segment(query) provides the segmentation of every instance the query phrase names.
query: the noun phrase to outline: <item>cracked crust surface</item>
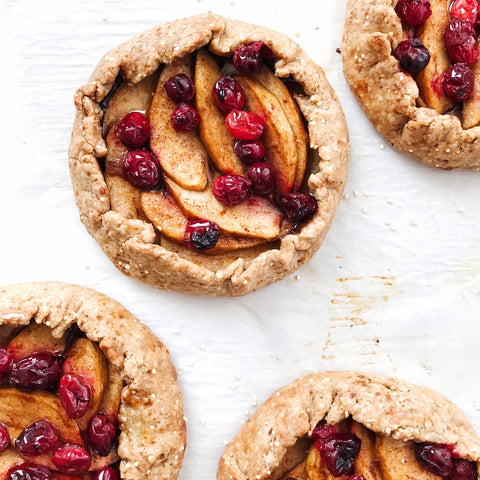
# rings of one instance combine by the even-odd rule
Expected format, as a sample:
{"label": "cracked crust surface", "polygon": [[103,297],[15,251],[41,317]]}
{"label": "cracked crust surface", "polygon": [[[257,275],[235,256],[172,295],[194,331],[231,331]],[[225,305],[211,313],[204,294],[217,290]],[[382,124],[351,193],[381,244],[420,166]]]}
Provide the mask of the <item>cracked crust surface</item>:
{"label": "cracked crust surface", "polygon": [[[75,102],[77,110],[69,152],[69,163],[74,191],[82,222],[116,266],[124,273],[159,288],[200,295],[231,296],[244,295],[283,278],[297,269],[311,257],[320,246],[332,222],[345,185],[348,165],[348,133],[342,108],[322,69],[309,59],[303,50],[285,35],[266,28],[224,18],[208,13],[160,25],[135,37],[106,54],[96,68],[88,82],[75,93]],[[169,63],[208,44],[211,51],[220,56],[232,55],[238,45],[262,39],[271,49],[277,59],[275,66],[276,74],[281,77],[292,76],[303,88],[305,95],[295,95],[307,124],[314,158],[307,170],[308,188],[318,199],[319,209],[316,215],[297,232],[287,235],[268,248],[251,249],[227,255],[202,255],[166,241],[159,245],[155,243],[156,234],[152,225],[140,219],[128,219],[111,209],[109,192],[98,162],[107,153],[102,131],[102,111],[100,103],[110,91],[119,72],[127,82],[136,83],[155,71],[162,63]]]}
{"label": "cracked crust surface", "polygon": [[351,372],[328,372],[314,374],[301,378],[273,394],[244,425],[234,439],[226,448],[219,462],[217,480],[261,480],[268,477],[277,478],[286,471],[276,472],[283,459],[299,438],[311,433],[318,422],[325,418],[328,423],[335,424],[349,416],[376,433],[390,436],[396,439],[431,442],[445,444],[455,444],[461,457],[476,461],[480,460],[480,440],[463,413],[456,406],[439,394],[427,388],[411,384],[389,377]]}
{"label": "cracked crust surface", "polygon": [[168,350],[145,325],[117,302],[102,294],[87,288],[57,282],[41,282],[0,287],[0,329],[2,333],[0,340],[7,342],[17,327],[28,325],[31,320],[49,326],[54,336],[60,336],[75,322],[89,339],[98,343],[109,361],[120,369],[124,385],[120,410],[118,416],[120,431],[118,453],[122,460],[120,467],[122,479],[129,480],[157,479],[176,480],[181,467],[186,441],[186,430],[183,414],[183,402],[174,367],[171,362]]}
{"label": "cracked crust surface", "polygon": [[411,76],[400,71],[397,60],[392,55],[393,50],[403,39],[402,24],[394,10],[397,0],[348,0],[343,38],[342,53],[345,77],[352,91],[372,123],[382,135],[398,150],[421,161],[430,166],[445,169],[461,168],[480,170],[480,126],[464,130],[459,118],[453,115],[442,115],[431,109],[417,106],[419,91],[417,84]]}

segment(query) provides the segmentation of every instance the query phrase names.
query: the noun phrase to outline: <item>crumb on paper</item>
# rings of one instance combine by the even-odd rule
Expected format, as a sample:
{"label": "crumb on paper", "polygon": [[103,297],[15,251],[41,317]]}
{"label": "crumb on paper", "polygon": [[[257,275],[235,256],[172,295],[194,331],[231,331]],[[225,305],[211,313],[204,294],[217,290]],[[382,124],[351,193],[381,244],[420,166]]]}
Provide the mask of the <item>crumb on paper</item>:
{"label": "crumb on paper", "polygon": [[458,207],[457,212],[458,210],[458,213],[464,214],[465,212],[465,208],[463,207]]}
{"label": "crumb on paper", "polygon": [[295,278],[297,281],[301,279],[301,277],[298,273],[295,277]]}
{"label": "crumb on paper", "polygon": [[365,191],[364,194],[364,196],[368,198],[370,195],[369,191]]}
{"label": "crumb on paper", "polygon": [[353,193],[354,196],[357,197],[359,196],[359,191],[358,190],[354,190]]}
{"label": "crumb on paper", "polygon": [[365,206],[362,210],[363,213],[366,214],[368,213],[368,208],[366,207]]}
{"label": "crumb on paper", "polygon": [[199,345],[199,349],[202,351],[205,351],[206,349],[206,347],[202,344],[203,345]]}
{"label": "crumb on paper", "polygon": [[418,226],[418,222],[416,220],[412,219],[410,223],[411,223],[412,226]]}
{"label": "crumb on paper", "polygon": [[394,203],[395,202],[391,199],[388,199],[386,200],[387,204],[391,204],[390,205]]}
{"label": "crumb on paper", "polygon": [[347,200],[351,197],[350,196],[348,193],[345,193],[343,196],[344,199]]}
{"label": "crumb on paper", "polygon": [[381,144],[380,147],[381,150],[385,150],[385,145],[383,144]]}

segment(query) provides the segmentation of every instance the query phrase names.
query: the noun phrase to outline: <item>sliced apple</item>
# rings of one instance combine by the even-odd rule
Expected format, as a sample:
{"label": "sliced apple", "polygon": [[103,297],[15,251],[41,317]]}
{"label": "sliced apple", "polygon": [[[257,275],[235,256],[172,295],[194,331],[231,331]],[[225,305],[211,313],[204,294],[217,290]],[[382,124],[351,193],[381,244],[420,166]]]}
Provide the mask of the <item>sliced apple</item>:
{"label": "sliced apple", "polygon": [[199,129],[201,138],[213,162],[221,172],[241,175],[245,174],[244,168],[234,151],[234,147],[235,141],[229,132],[225,124],[225,114],[218,109],[214,103],[212,97],[212,90],[215,84],[223,75],[213,56],[212,56],[205,47],[197,52],[195,71],[196,101],[198,111],[201,118]]}
{"label": "sliced apple", "polygon": [[420,93],[422,99],[428,107],[433,109],[442,114],[453,107],[453,102],[448,99],[444,93],[442,85],[442,81],[444,74],[450,66],[450,64],[443,37],[445,29],[449,22],[449,12],[448,8],[449,0],[430,0],[432,14],[419,29],[418,36],[423,42],[430,53],[430,60],[426,67],[416,78]]}
{"label": "sliced apple", "polygon": [[295,183],[298,160],[294,134],[286,115],[278,98],[257,82],[249,78],[243,77],[235,77],[244,89],[246,100],[246,106],[248,110],[261,115],[266,121],[266,126],[262,137],[266,150],[267,158],[275,169],[278,192],[282,195],[288,194],[293,188]]}
{"label": "sliced apple", "polygon": [[326,480],[323,463],[321,457],[320,452],[312,445],[306,460],[306,474],[307,480]]}
{"label": "sliced apple", "polygon": [[13,467],[21,464],[25,462],[24,458],[13,448],[10,447],[0,454],[0,480],[4,480],[8,471]]}
{"label": "sliced apple", "polygon": [[84,416],[77,420],[79,426],[82,431],[86,430],[93,415],[97,412],[106,387],[107,377],[107,362],[103,353],[97,344],[85,338],[78,338],[71,347],[62,366],[62,375],[69,374],[79,374],[83,376],[88,383],[92,391],[92,395],[88,409]]}
{"label": "sliced apple", "polygon": [[261,238],[267,240],[271,240],[279,236],[282,217],[282,213],[268,201],[260,197],[254,196],[244,203],[234,207],[226,207],[216,200],[210,187],[201,192],[188,191],[171,180],[166,178],[166,184],[178,203],[189,217],[207,219],[218,224],[220,229],[233,235]]}
{"label": "sliced apple", "polygon": [[474,81],[474,85],[473,92],[470,98],[464,103],[463,110],[463,128],[468,129],[479,125],[480,121],[480,61],[477,61],[473,67]]}
{"label": "sliced apple", "polygon": [[306,463],[306,459],[300,463],[295,467],[284,475],[283,474],[282,480],[292,479],[299,480],[307,480]]}
{"label": "sliced apple", "polygon": [[94,452],[91,453],[92,461],[89,471],[97,471],[101,469],[110,465],[120,459],[114,447],[112,449],[107,456],[103,457]]}
{"label": "sliced apple", "polygon": [[298,163],[294,185],[294,189],[298,189],[302,184],[306,168],[308,147],[308,136],[305,130],[301,114],[299,109],[295,101],[292,97],[288,89],[280,79],[265,66],[258,73],[253,75],[253,79],[259,83],[271,93],[276,96],[283,108],[294,134]]}
{"label": "sliced apple", "polygon": [[171,114],[177,105],[168,97],[163,84],[172,76],[182,73],[193,78],[193,60],[191,55],[187,55],[165,66],[160,75],[158,83],[149,112],[149,117],[152,130],[150,144],[152,150],[157,157],[165,173],[184,188],[199,191],[204,190],[207,184],[207,166],[208,154],[199,137],[198,132],[194,131],[186,133],[177,133],[171,125]]}
{"label": "sliced apple", "polygon": [[110,363],[108,364],[108,379],[104,393],[98,409],[98,411],[110,415],[118,416],[118,414],[121,402],[121,396],[123,388],[123,382],[120,368]]}
{"label": "sliced apple", "polygon": [[375,434],[362,425],[354,421],[352,423],[351,430],[361,441],[361,449],[354,462],[353,466],[355,474],[362,475],[367,480],[382,480],[382,476],[376,459],[375,446]]}

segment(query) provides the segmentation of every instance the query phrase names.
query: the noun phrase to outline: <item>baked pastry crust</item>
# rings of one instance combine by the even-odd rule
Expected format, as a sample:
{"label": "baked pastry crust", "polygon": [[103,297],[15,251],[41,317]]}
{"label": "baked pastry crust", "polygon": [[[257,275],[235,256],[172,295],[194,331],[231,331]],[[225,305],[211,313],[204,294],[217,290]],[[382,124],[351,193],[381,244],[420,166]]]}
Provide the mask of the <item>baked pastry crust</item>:
{"label": "baked pastry crust", "polygon": [[393,10],[398,0],[348,0],[342,47],[343,64],[346,81],[372,123],[384,138],[400,151],[421,161],[430,166],[445,169],[461,168],[480,170],[480,126],[464,130],[459,118],[453,115],[442,115],[432,109],[418,106],[419,90],[414,78],[399,69],[398,62],[392,54],[393,50],[403,39],[401,20]]}
{"label": "baked pastry crust", "polygon": [[[76,115],[69,152],[70,169],[75,195],[81,218],[87,229],[114,263],[122,272],[159,288],[200,295],[235,296],[246,294],[283,278],[294,271],[310,258],[320,246],[332,221],[346,182],[348,162],[348,133],[342,108],[322,69],[309,59],[303,50],[285,35],[268,29],[208,13],[163,24],[138,35],[106,54],[96,68],[87,84],[80,88],[75,95]],[[237,46],[262,39],[274,53],[276,74],[281,77],[292,76],[303,88],[306,95],[297,95],[296,99],[307,123],[314,157],[309,168],[308,187],[320,204],[317,214],[298,231],[287,235],[275,244],[221,255],[202,255],[162,240],[162,245],[155,244],[156,234],[152,225],[140,219],[128,219],[111,209],[109,192],[97,159],[106,156],[106,147],[102,132],[102,109],[100,104],[112,88],[119,72],[127,82],[136,83],[154,72],[163,63],[169,63],[208,44],[212,52],[222,56],[231,55]]]}
{"label": "baked pastry crust", "polygon": [[52,335],[60,337],[75,322],[91,341],[98,343],[108,360],[121,370],[124,386],[118,419],[120,431],[118,453],[122,460],[120,467],[121,478],[127,480],[155,479],[176,480],[181,467],[186,441],[186,429],[183,413],[183,402],[174,366],[171,362],[168,350],[145,325],[118,303],[106,296],[88,288],[56,282],[39,282],[0,287],[0,329],[4,329],[0,341],[0,345],[8,343],[15,327],[27,326],[31,320],[44,324],[52,329]]}
{"label": "baked pastry crust", "polygon": [[456,406],[439,394],[429,389],[384,376],[351,372],[328,372],[314,374],[301,378],[273,394],[243,426],[231,443],[227,446],[220,459],[217,474],[217,480],[261,480],[265,478],[278,478],[296,464],[291,464],[279,472],[285,458],[299,438],[311,433],[317,424],[323,419],[332,424],[338,423],[349,416],[376,433],[390,436],[399,440],[409,440],[449,444],[455,444],[460,457],[475,461],[480,460],[480,440],[464,415]]}

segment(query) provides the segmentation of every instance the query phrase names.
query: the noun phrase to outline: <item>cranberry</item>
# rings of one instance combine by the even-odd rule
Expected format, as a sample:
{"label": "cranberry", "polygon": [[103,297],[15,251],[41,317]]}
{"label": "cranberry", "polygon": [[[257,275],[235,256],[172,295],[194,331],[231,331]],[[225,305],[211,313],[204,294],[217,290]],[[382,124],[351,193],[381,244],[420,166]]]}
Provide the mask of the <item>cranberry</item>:
{"label": "cranberry", "polygon": [[451,453],[446,446],[442,445],[427,443],[419,443],[415,445],[415,455],[417,460],[423,468],[434,474],[445,478],[452,470],[452,457]]}
{"label": "cranberry", "polygon": [[56,382],[59,373],[60,365],[60,359],[49,352],[39,352],[23,359],[18,362],[13,364],[10,374],[10,383],[17,389],[25,391],[31,391],[46,388]]}
{"label": "cranberry", "polygon": [[4,348],[0,348],[0,380],[8,376],[11,370],[13,363],[13,357],[10,351]]}
{"label": "cranberry", "polygon": [[60,472],[75,475],[82,475],[87,472],[90,467],[92,459],[87,450],[82,446],[70,444],[65,444],[54,451],[52,457],[52,461]]}
{"label": "cranberry", "polygon": [[22,464],[14,466],[7,471],[5,478],[5,480],[52,480],[53,476],[52,472],[47,468],[41,465],[36,464],[31,462],[27,462]]}
{"label": "cranberry", "polygon": [[453,462],[452,469],[448,477],[447,476],[448,480],[476,480],[478,475],[476,462],[469,461],[465,459],[455,459],[454,457]]}
{"label": "cranberry", "polygon": [[274,187],[274,172],[272,166],[267,162],[255,162],[248,168],[247,172],[247,176],[250,181],[252,185],[252,189],[255,193],[264,195],[272,192]]}
{"label": "cranberry", "polygon": [[225,122],[230,134],[236,139],[241,140],[255,140],[261,136],[266,124],[264,119],[258,114],[251,112],[236,110],[232,110],[227,116]]}
{"label": "cranberry", "polygon": [[211,221],[199,219],[188,224],[185,230],[184,237],[184,243],[190,249],[199,251],[211,249],[216,245],[220,237],[220,230],[217,224]]}
{"label": "cranberry", "polygon": [[475,23],[477,19],[477,15],[479,11],[479,5],[477,0],[456,0],[451,7],[451,14],[452,18],[457,18],[470,21],[470,22]]}
{"label": "cranberry", "polygon": [[59,397],[63,407],[70,418],[75,419],[81,418],[87,412],[90,402],[92,393],[90,386],[83,376],[79,374],[70,374],[68,375],[63,375],[60,381],[59,392]]}
{"label": "cranberry", "polygon": [[456,18],[451,20],[444,32],[444,38],[447,51],[452,63],[462,62],[472,66],[476,62],[479,56],[479,50],[477,44],[475,28],[472,22]]}
{"label": "cranberry", "polygon": [[328,439],[330,437],[336,433],[339,433],[338,429],[334,425],[328,424],[324,421],[322,421],[317,424],[312,433],[310,437],[314,442],[320,446],[324,445]]}
{"label": "cranberry", "polygon": [[233,63],[235,67],[240,73],[248,75],[256,73],[263,67],[263,57],[268,55],[265,44],[261,41],[257,41],[239,47],[234,51],[233,58]]}
{"label": "cranberry", "polygon": [[181,103],[172,113],[171,120],[171,124],[173,128],[176,132],[182,133],[186,133],[192,130],[197,127],[200,122],[200,116],[197,110],[191,106],[185,103]]}
{"label": "cranberry", "polygon": [[234,150],[239,159],[246,165],[262,160],[265,155],[265,148],[262,142],[258,140],[244,141],[240,140],[235,143]]}
{"label": "cranberry", "polygon": [[90,424],[88,433],[91,446],[100,456],[107,456],[110,452],[117,430],[117,421],[115,416],[109,415],[102,413],[97,413],[92,419]]}
{"label": "cranberry", "polygon": [[469,66],[464,63],[457,63],[448,69],[442,80],[442,85],[445,93],[449,99],[455,102],[459,102],[467,100],[472,94],[474,86],[474,76]]}
{"label": "cranberry", "polygon": [[479,8],[476,16],[476,20],[474,22],[475,29],[478,36],[480,33],[480,8]]}
{"label": "cranberry", "polygon": [[96,471],[93,477],[93,480],[118,480],[118,476],[116,470],[111,467],[105,467],[101,469],[97,471]]}
{"label": "cranberry", "polygon": [[281,198],[280,202],[283,210],[289,220],[296,224],[300,223],[313,215],[318,210],[318,206],[316,198],[312,194],[294,193],[289,193],[289,194]]}
{"label": "cranberry", "polygon": [[1,453],[6,450],[6,449],[9,445],[11,440],[10,437],[7,427],[4,424],[0,422],[0,453]]}
{"label": "cranberry", "polygon": [[41,455],[54,449],[59,440],[58,431],[50,421],[46,420],[40,420],[25,428],[15,440],[15,447],[22,455],[31,456]]}
{"label": "cranberry", "polygon": [[224,76],[216,82],[212,90],[212,98],[217,107],[225,113],[229,113],[230,111],[235,109],[240,110],[244,107],[245,99],[244,92],[238,81],[231,77]]}
{"label": "cranberry", "polygon": [[415,75],[419,73],[426,67],[430,60],[430,54],[428,50],[424,45],[421,39],[415,39],[408,39],[401,42],[396,48],[393,55],[399,60],[400,67],[406,72],[412,75]]}
{"label": "cranberry", "polygon": [[327,438],[326,442],[319,448],[321,456],[331,474],[336,477],[337,477],[347,472],[351,467],[360,450],[361,445],[361,441],[355,434],[348,432],[336,433]]}
{"label": "cranberry", "polygon": [[131,112],[124,117],[117,127],[117,134],[121,142],[127,147],[133,149],[138,149],[144,146],[148,142],[150,135],[150,124],[146,117],[141,112]]}
{"label": "cranberry", "polygon": [[432,12],[429,0],[399,0],[396,5],[395,10],[398,16],[406,23],[411,26],[415,26],[419,25],[423,23],[431,16]]}
{"label": "cranberry", "polygon": [[190,77],[182,73],[183,74],[178,74],[171,77],[165,82],[164,87],[168,96],[171,100],[177,104],[184,103],[189,103],[195,96],[196,91],[195,86],[193,82]]}
{"label": "cranberry", "polygon": [[213,194],[218,201],[224,205],[232,207],[243,203],[249,199],[251,195],[251,183],[249,180],[242,176],[234,174],[226,175],[216,178],[213,184],[212,191]]}
{"label": "cranberry", "polygon": [[161,179],[161,168],[155,155],[151,152],[143,150],[134,150],[127,153],[123,164],[124,174],[127,180],[134,186],[140,189],[148,190],[158,187]]}

